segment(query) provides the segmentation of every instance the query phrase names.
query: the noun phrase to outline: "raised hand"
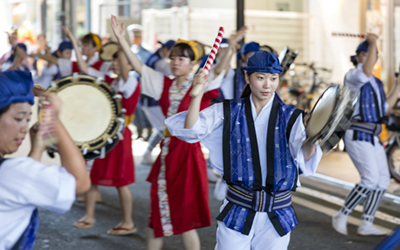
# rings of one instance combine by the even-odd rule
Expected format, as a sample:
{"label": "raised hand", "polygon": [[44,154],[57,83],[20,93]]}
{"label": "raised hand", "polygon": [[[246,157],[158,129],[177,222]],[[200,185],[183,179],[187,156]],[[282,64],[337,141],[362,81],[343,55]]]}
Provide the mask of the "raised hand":
{"label": "raised hand", "polygon": [[124,39],[125,35],[125,28],[123,23],[119,24],[119,22],[116,16],[112,15],[111,18],[111,26],[114,34],[118,40],[123,39]]}
{"label": "raised hand", "polygon": [[245,35],[248,28],[245,26],[243,26],[243,27],[234,33],[232,33],[229,39],[229,45],[236,46],[237,43],[243,39]]}
{"label": "raised hand", "polygon": [[378,35],[377,35],[373,33],[367,33],[367,37],[366,38],[369,44],[376,44],[376,42],[378,39],[379,38]]}
{"label": "raised hand", "polygon": [[204,73],[204,69],[200,69],[199,71],[194,77],[192,82],[193,86],[201,85],[202,86],[199,93],[203,93],[206,89],[208,85],[209,81],[208,76],[207,77]]}

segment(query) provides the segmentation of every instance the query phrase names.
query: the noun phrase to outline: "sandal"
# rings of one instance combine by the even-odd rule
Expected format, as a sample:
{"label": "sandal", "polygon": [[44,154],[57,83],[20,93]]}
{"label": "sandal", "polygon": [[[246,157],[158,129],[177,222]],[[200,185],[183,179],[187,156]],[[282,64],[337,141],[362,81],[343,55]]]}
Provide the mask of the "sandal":
{"label": "sandal", "polygon": [[73,225],[73,227],[77,228],[81,228],[81,229],[85,228],[89,228],[94,226],[95,223],[93,223],[87,222],[83,220],[80,220],[76,222]]}
{"label": "sandal", "polygon": [[115,227],[111,229],[110,229],[107,233],[111,235],[128,235],[132,234],[137,233],[138,229],[135,227],[131,228],[131,229],[120,227]]}

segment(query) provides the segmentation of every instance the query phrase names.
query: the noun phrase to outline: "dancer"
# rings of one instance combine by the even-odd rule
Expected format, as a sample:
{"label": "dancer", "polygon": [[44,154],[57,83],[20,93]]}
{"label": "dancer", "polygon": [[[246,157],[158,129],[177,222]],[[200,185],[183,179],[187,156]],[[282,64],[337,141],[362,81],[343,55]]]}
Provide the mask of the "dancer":
{"label": "dancer", "polygon": [[69,71],[62,67],[60,69],[59,65],[71,64],[72,49],[73,49],[72,43],[68,40],[61,41],[57,50],[51,54],[36,54],[36,53],[29,55],[32,57],[36,57],[47,61],[48,63],[43,67],[41,75],[36,79],[35,83],[45,88],[49,87],[52,81],[56,80],[60,78],[72,74]]}
{"label": "dancer", "polygon": [[[115,235],[126,235],[136,233],[137,230],[132,219],[132,205],[133,201],[131,192],[128,185],[134,183],[134,162],[132,153],[131,132],[127,126],[132,122],[133,118],[132,114],[136,108],[140,94],[140,86],[134,74],[130,71],[132,67],[129,64],[124,53],[120,51],[114,54],[114,59],[111,67],[113,71],[118,77],[113,79],[106,75],[102,76],[114,89],[118,94],[118,92],[123,96],[122,101],[122,107],[126,110],[125,115],[125,129],[123,135],[123,139],[106,155],[104,159],[96,159],[93,164],[90,175],[92,183],[91,188],[85,197],[86,205],[86,212],[85,216],[75,223],[73,227],[82,228],[88,228],[94,226],[95,222],[95,208],[96,200],[100,193],[97,185],[116,187],[118,191],[123,215],[122,222],[108,231],[108,234]],[[80,68],[85,69],[85,61],[80,58],[80,53],[77,53],[77,60]],[[93,73],[96,75],[101,75],[100,71]],[[82,71],[85,75],[89,72]]]}
{"label": "dancer", "polygon": [[10,159],[4,159],[6,155],[16,152],[29,130],[28,126],[31,115],[31,106],[34,101],[31,91],[33,87],[31,73],[22,71],[8,71],[0,74],[0,200],[0,249],[20,249],[29,250],[33,249],[39,221],[37,207],[43,208],[58,213],[64,213],[70,210],[76,195],[86,192],[90,186],[90,180],[87,174],[84,160],[79,150],[58,118],[61,107],[61,102],[55,94],[47,93],[42,97],[52,105],[56,114],[54,123],[55,133],[58,139],[57,147],[61,158],[61,166],[53,165],[47,166],[39,162],[45,149],[42,144],[36,128],[31,129],[31,150],[28,157],[21,157]]}
{"label": "dancer", "polygon": [[385,231],[380,230],[373,226],[374,216],[390,183],[390,176],[386,154],[378,136],[381,131],[381,125],[383,116],[388,113],[395,104],[400,90],[399,78],[396,82],[386,100],[382,82],[372,74],[373,68],[377,60],[377,44],[378,36],[374,34],[369,33],[366,40],[360,43],[356,51],[356,55],[350,58],[356,68],[349,71],[345,77],[345,84],[350,87],[353,91],[359,92],[358,102],[352,118],[352,124],[349,130],[347,130],[344,139],[346,149],[355,166],[360,174],[361,180],[352,190],[346,198],[343,206],[337,214],[333,216],[332,221],[333,228],[338,232],[347,236],[347,218],[357,205],[364,201],[364,208],[362,216],[362,222],[356,233],[363,236],[374,235],[386,235]]}
{"label": "dancer", "polygon": [[[165,138],[161,144],[161,153],[154,164],[148,179],[151,184],[151,211],[149,225],[146,235],[147,249],[156,250],[162,248],[163,242],[162,237],[182,234],[182,241],[185,249],[200,250],[200,243],[198,235],[195,229],[210,226],[211,222],[208,200],[208,186],[205,160],[199,143],[189,144],[172,136],[165,129]],[[124,37],[125,33],[122,23],[121,27],[116,17],[112,15],[111,22],[113,31],[127,56],[134,69],[141,75],[142,93],[147,95],[159,101],[161,107],[166,117],[187,109],[191,100],[190,93],[192,85],[192,78],[190,74],[198,59],[198,52],[194,41],[178,40],[172,49],[170,56],[170,65],[175,78],[171,79],[141,63],[139,59],[131,52],[128,44]],[[218,89],[223,77],[222,73],[212,81],[200,102],[202,108],[206,108],[212,99],[218,95]],[[232,41],[238,41],[243,38],[244,32],[240,32],[232,37]]]}
{"label": "dancer", "polygon": [[6,71],[15,70],[28,71],[28,73],[31,69],[30,65],[27,65],[26,60],[27,62],[27,48],[25,44],[21,43],[17,43],[15,47],[13,47],[13,54],[2,64],[1,69],[2,72]]}
{"label": "dancer", "polygon": [[[143,156],[142,164],[150,165],[154,163],[151,153],[158,143],[159,144],[164,137],[163,135],[164,129],[164,123],[165,117],[160,106],[158,102],[148,96],[142,95],[142,100],[143,102],[142,109],[150,123],[152,127],[156,129],[152,134],[148,140],[149,144]],[[168,60],[170,52],[175,43],[175,40],[169,40],[164,43],[160,49],[159,49],[148,58],[146,65],[152,68],[158,72],[162,73],[167,76],[171,76],[172,72]]]}
{"label": "dancer", "polygon": [[[266,51],[261,51],[256,53],[248,59],[245,69],[246,86],[241,99],[237,100],[227,100],[222,103],[218,103],[199,113],[201,94],[191,100],[189,110],[178,114],[167,119],[166,124],[171,134],[189,143],[202,142],[210,151],[210,158],[215,168],[224,178],[229,186],[228,194],[220,210],[221,214],[217,217],[218,223],[216,249],[256,250],[261,249],[287,249],[289,243],[291,230],[298,224],[291,202],[291,193],[299,185],[298,172],[308,175],[315,173],[318,164],[322,156],[322,152],[319,146],[305,141],[305,129],[303,123],[301,111],[283,103],[275,92],[279,84],[279,74],[282,70],[277,56]],[[208,85],[208,80],[201,69],[194,79],[194,84],[203,84],[203,91]]]}
{"label": "dancer", "polygon": [[[80,52],[81,56],[76,56],[77,60],[83,60],[87,63],[81,64],[67,60],[62,60],[58,61],[58,66],[64,71],[66,75],[70,75],[74,73],[88,72],[88,74],[96,77],[100,77],[108,73],[109,73],[111,64],[113,62],[101,61],[99,58],[99,53],[102,47],[100,37],[95,34],[90,32],[86,35],[82,37],[81,42],[81,49],[79,48],[77,40],[68,27],[62,26],[63,30],[66,36],[71,42],[76,55]],[[86,60],[83,59],[82,55],[86,57]],[[98,75],[95,74],[98,73]]]}

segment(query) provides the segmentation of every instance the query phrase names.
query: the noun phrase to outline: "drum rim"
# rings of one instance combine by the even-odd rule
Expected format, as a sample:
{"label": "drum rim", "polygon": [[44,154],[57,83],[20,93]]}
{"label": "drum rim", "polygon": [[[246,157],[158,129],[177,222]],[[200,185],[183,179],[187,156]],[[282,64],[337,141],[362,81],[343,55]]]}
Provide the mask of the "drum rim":
{"label": "drum rim", "polygon": [[[122,106],[121,101],[117,98],[115,98],[116,94],[112,87],[101,79],[86,75],[70,75],[53,82],[46,92],[58,93],[67,88],[79,83],[80,84],[91,86],[96,88],[106,95],[107,98],[111,105],[112,116],[109,125],[102,135],[93,140],[85,142],[78,142],[74,141],[84,156],[86,160],[89,160],[97,158],[101,156],[101,149],[105,146],[105,153],[109,152],[119,141],[119,133],[121,136],[124,129]],[[42,109],[39,109],[38,116],[39,114],[39,123],[42,112]]]}
{"label": "drum rim", "polygon": [[119,43],[112,41],[109,42],[103,45],[99,53],[99,59],[102,61],[109,62],[107,61],[112,61],[112,59],[108,60],[105,59],[103,55],[104,51],[104,48],[108,46],[113,45],[119,46]]}
{"label": "drum rim", "polygon": [[335,88],[336,95],[335,98],[335,104],[334,102],[335,107],[333,109],[331,113],[331,115],[324,127],[313,136],[308,139],[311,139],[312,141],[312,138],[317,138],[319,137],[326,126],[326,124],[330,124],[329,123],[332,119],[332,114],[335,112],[338,99],[339,99],[340,87],[339,85],[334,84],[330,84],[324,91],[318,99],[317,101],[310,112],[310,116],[307,122],[306,130],[307,136],[308,138],[308,130],[309,122],[311,119],[313,113],[318,104],[321,100],[322,98],[330,88]]}

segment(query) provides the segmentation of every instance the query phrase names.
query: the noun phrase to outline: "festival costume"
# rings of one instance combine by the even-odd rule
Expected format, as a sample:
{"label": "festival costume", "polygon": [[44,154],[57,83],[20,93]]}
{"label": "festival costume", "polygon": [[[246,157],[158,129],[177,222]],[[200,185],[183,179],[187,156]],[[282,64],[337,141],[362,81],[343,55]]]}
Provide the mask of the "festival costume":
{"label": "festival costume", "polygon": [[127,126],[132,122],[132,118],[138,102],[140,94],[140,86],[133,72],[130,72],[129,77],[125,83],[122,78],[119,80],[105,76],[105,81],[111,85],[118,94],[122,95],[122,106],[126,111],[124,115],[126,120],[125,127],[123,134],[123,138],[111,151],[107,153],[104,159],[97,159],[94,161],[90,175],[92,183],[96,185],[119,187],[125,186],[134,183],[135,178],[134,173],[134,161],[132,151],[131,137],[132,135],[130,130]]}
{"label": "festival costume", "polygon": [[[20,157],[6,160],[0,158],[0,250],[8,249],[29,250],[33,249],[37,231],[39,220],[37,209],[39,207],[58,213],[65,213],[70,209],[75,199],[76,182],[74,177],[63,167],[54,165],[47,166],[29,157]],[[0,73],[0,109],[14,103],[28,102],[32,105],[34,96],[30,91],[33,86],[30,72],[14,71]]]}
{"label": "festival costume", "polygon": [[[387,110],[388,105],[385,99],[385,95],[382,82],[377,78],[373,76],[368,77],[363,70],[363,63],[358,63],[356,68],[349,71],[345,77],[345,84],[349,86],[352,90],[359,93],[356,108],[353,114],[351,127],[346,131],[344,139],[346,150],[352,160],[360,175],[361,180],[353,189],[346,198],[344,205],[339,212],[333,218],[333,224],[336,230],[344,234],[347,234],[346,224],[348,216],[358,204],[364,201],[364,208],[362,218],[362,225],[359,229],[358,233],[364,235],[368,234],[362,232],[363,226],[372,227],[374,216],[377,210],[385,192],[389,185],[390,181],[390,176],[386,154],[378,136],[381,131],[382,118]],[[365,41],[358,46],[357,53],[364,51],[368,51],[368,43]]]}
{"label": "festival costume", "polygon": [[[228,194],[222,206],[218,217],[217,244],[215,249],[280,249],[286,249],[289,243],[291,230],[297,225],[297,220],[291,204],[291,193],[300,184],[297,177],[299,172],[308,175],[315,173],[318,164],[322,156],[322,152],[319,146],[310,160],[305,161],[302,150],[302,145],[306,138],[301,112],[283,103],[277,95],[273,94],[270,100],[263,108],[258,115],[252,100],[252,95],[243,99],[226,101],[214,105],[200,112],[199,119],[190,129],[184,129],[183,125],[186,118],[187,112],[180,113],[166,120],[166,124],[171,134],[189,143],[201,142],[210,152],[210,159],[216,171],[221,174],[229,186]],[[275,72],[270,67],[267,72]],[[266,58],[262,54],[261,59]]]}
{"label": "festival costume", "polygon": [[[165,137],[161,144],[161,154],[155,162],[147,180],[151,183],[151,211],[149,225],[154,231],[155,237],[160,237],[181,234],[190,230],[210,226],[211,224],[208,196],[207,166],[199,143],[190,144],[170,135],[166,130]],[[176,81],[167,77],[143,64],[141,79],[142,85],[142,93],[147,95],[159,101],[161,107],[166,117],[188,109],[191,99],[189,94],[192,88],[191,84],[192,76],[185,80],[178,89],[176,85]],[[218,94],[218,88],[222,80],[223,74],[221,74],[216,79],[212,80],[202,100],[201,107],[203,109],[209,106],[211,99],[215,98]]]}

